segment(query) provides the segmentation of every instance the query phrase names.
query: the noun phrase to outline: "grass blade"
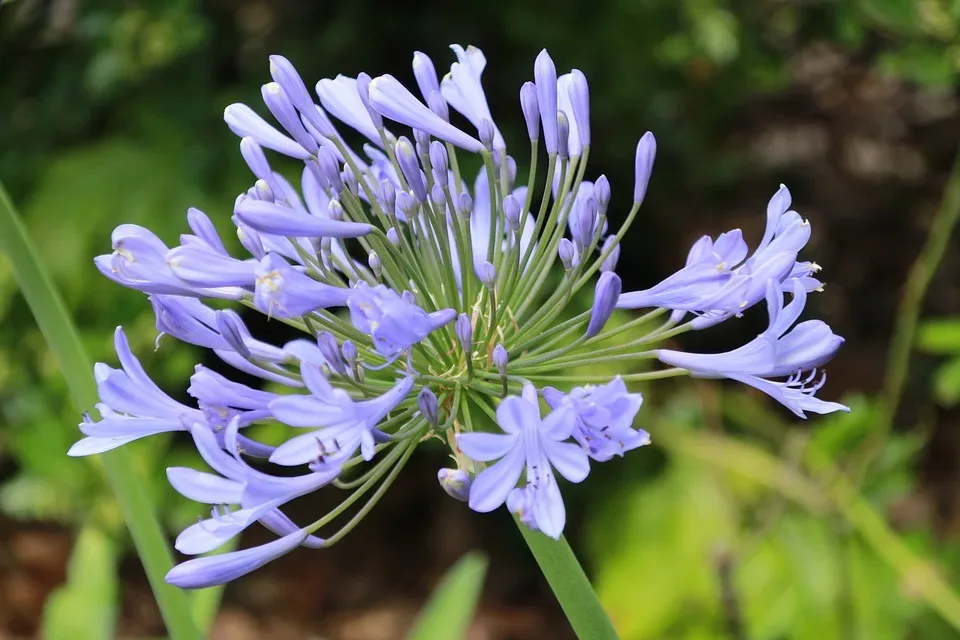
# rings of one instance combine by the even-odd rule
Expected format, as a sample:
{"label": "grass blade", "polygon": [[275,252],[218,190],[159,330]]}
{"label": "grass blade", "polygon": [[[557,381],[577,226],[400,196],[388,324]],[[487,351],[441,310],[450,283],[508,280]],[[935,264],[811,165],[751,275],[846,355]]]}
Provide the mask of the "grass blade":
{"label": "grass blade", "polygon": [[538,532],[531,531],[515,517],[517,524],[547,581],[553,591],[574,631],[581,640],[618,640],[618,635],[578,561],[564,538],[556,541]]}
{"label": "grass blade", "polygon": [[[18,284],[46,340],[58,359],[73,401],[79,412],[92,408],[98,399],[92,365],[80,339],[79,334],[58,291],[37,254],[33,244],[2,184],[0,184],[0,248],[9,258]],[[130,457],[121,449],[102,455],[101,459],[117,498],[171,638],[177,640],[201,637],[192,617],[186,594],[164,582],[164,576],[174,562],[143,482],[132,466]]]}
{"label": "grass blade", "polygon": [[481,593],[487,567],[487,560],[482,554],[471,552],[462,557],[447,573],[420,614],[418,619],[408,637],[409,640],[455,640],[464,636],[473,617],[477,602]]}

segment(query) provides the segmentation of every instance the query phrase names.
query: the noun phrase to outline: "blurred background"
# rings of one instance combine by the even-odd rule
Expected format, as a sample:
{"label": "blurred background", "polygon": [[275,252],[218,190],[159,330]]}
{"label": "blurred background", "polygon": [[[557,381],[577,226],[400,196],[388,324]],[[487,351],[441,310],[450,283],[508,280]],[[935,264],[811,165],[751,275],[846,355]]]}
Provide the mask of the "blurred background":
{"label": "blurred background", "polygon": [[[284,2],[276,0],[150,1],[12,0],[0,4],[0,176],[18,205],[81,329],[91,355],[112,363],[111,334],[122,323],[147,369],[172,396],[185,399],[186,379],[207,354],[167,338],[154,350],[154,317],[143,295],[112,284],[95,272],[92,257],[110,251],[110,230],[124,221],[146,225],[170,242],[184,229],[186,207],[197,205],[227,230],[234,196],[252,182],[221,112],[232,101],[259,106],[269,53],[287,55],[311,87],[323,76],[389,73],[411,82],[410,60],[415,49],[431,55],[441,73],[453,59],[448,43],[474,44],[486,52],[485,88],[499,126],[513,148],[526,148],[517,94],[540,48],[548,48],[560,69],[581,68],[590,81],[593,141],[588,177],[605,173],[613,184],[612,219],[617,225],[631,202],[634,145],[644,130],[655,132],[660,149],[648,198],[629,236],[618,267],[627,290],[649,286],[679,267],[695,238],[740,226],[752,244],[762,236],[766,200],[785,182],[815,231],[803,257],[820,263],[827,286],[807,307],[848,341],[829,369],[824,397],[851,404],[852,414],[800,421],[771,401],[734,386],[685,380],[648,386],[638,424],[651,432],[654,445],[597,468],[586,486],[566,486],[569,538],[624,639],[938,639],[959,637],[957,596],[938,589],[960,583],[960,256],[949,237],[960,205],[960,170],[952,169],[960,140],[960,2],[953,0],[614,0],[535,2]],[[164,629],[100,464],[63,455],[79,434],[63,381],[4,260],[0,264],[0,638],[160,637]],[[492,563],[470,639],[564,639],[573,635],[505,509],[483,517],[447,497],[435,483],[443,452],[423,448],[376,511],[332,551],[300,550],[229,586],[211,633],[214,638],[371,640],[401,638],[442,572],[467,550],[484,550]],[[200,510],[166,486],[165,466],[199,463],[187,441],[157,437],[132,448],[171,535],[196,518]],[[721,351],[750,339],[766,325],[762,310],[680,341],[684,348]],[[333,505],[324,492],[297,506],[308,514]],[[115,630],[99,636],[96,624],[75,626],[92,615],[117,622]],[[277,327],[251,315],[258,337],[280,339]]]}

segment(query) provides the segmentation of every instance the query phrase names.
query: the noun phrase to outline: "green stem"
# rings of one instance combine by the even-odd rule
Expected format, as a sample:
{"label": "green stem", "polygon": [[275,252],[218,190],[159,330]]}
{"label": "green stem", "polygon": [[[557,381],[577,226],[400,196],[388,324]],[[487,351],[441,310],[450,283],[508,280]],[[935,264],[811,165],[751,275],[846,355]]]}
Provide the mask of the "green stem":
{"label": "green stem", "polygon": [[[99,399],[93,375],[93,365],[84,349],[80,336],[55,285],[38,256],[36,249],[4,188],[0,182],[0,248],[10,259],[18,284],[45,338],[58,360],[68,386],[71,398],[78,412],[91,408]],[[101,460],[116,496],[170,636],[175,640],[202,637],[193,619],[186,594],[165,582],[164,577],[173,564],[173,559],[143,480],[135,469],[128,452],[121,449],[102,455]]]}
{"label": "green stem", "polygon": [[540,533],[532,531],[522,524],[515,515],[516,523],[573,629],[580,640],[615,640],[619,637],[576,557],[563,537],[555,541]]}
{"label": "green stem", "polygon": [[852,476],[857,483],[862,481],[870,465],[880,452],[892,427],[906,383],[912,349],[924,298],[933,277],[947,250],[952,233],[960,218],[960,151],[954,161],[940,205],[928,233],[925,245],[920,252],[908,276],[903,296],[895,321],[894,329],[888,353],[886,372],[878,405],[878,424],[864,444],[857,464],[853,469]]}

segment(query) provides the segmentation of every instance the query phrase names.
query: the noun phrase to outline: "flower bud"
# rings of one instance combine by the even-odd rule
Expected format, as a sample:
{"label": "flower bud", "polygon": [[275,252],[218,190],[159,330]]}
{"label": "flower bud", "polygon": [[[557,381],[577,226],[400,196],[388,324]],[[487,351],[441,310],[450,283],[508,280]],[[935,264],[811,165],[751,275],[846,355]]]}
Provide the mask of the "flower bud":
{"label": "flower bud", "polygon": [[336,221],[340,221],[343,219],[344,213],[342,205],[338,200],[332,200],[328,203],[327,212],[330,219]]}
{"label": "flower bud", "polygon": [[503,211],[507,226],[512,231],[518,230],[520,226],[520,204],[512,194],[506,196],[503,201]]}
{"label": "flower bud", "polygon": [[570,73],[571,80],[568,91],[571,106],[573,111],[572,115],[576,122],[579,142],[582,147],[588,147],[590,143],[589,96],[588,84],[584,74],[580,70],[574,69]]}
{"label": "flower bud", "polygon": [[331,123],[315,104],[298,72],[288,60],[282,56],[272,54],[269,58],[270,74],[274,81],[283,88],[292,103],[307,123],[325,137],[332,137],[337,134]]}
{"label": "flower bud", "polygon": [[396,228],[392,227],[386,231],[386,236],[389,242],[395,247],[399,247],[400,243],[400,239]]}
{"label": "flower bud", "polygon": [[429,133],[419,129],[414,129],[413,132],[416,145],[417,154],[421,159],[428,155],[431,142]]}
{"label": "flower bud", "polygon": [[244,137],[240,143],[241,155],[253,174],[258,178],[269,181],[273,179],[273,173],[268,161],[260,145],[251,137]]}
{"label": "flower bud", "polygon": [[433,91],[427,98],[427,103],[431,111],[443,120],[448,122],[449,118],[449,108],[447,103],[443,98],[439,91]]}
{"label": "flower bud", "polygon": [[506,156],[506,161],[508,185],[511,191],[513,189],[516,181],[517,173],[517,167],[516,160],[510,155]]}
{"label": "flower bud", "polygon": [[573,221],[572,235],[578,248],[582,249],[588,247],[592,241],[596,229],[597,217],[596,211],[597,207],[596,200],[591,196],[586,198],[582,198],[573,206],[577,207],[576,216]]}
{"label": "flower bud", "polygon": [[380,185],[380,197],[382,206],[388,215],[395,213],[397,193],[394,183],[390,180],[384,179]]}
{"label": "flower bud", "polygon": [[345,167],[342,173],[342,178],[347,189],[354,195],[359,195],[359,180],[352,168],[348,167]]}
{"label": "flower bud", "polygon": [[316,154],[318,165],[327,183],[335,193],[340,193],[343,189],[343,183],[340,172],[339,163],[333,151],[326,147],[320,147]]}
{"label": "flower bud", "polygon": [[528,81],[522,87],[520,93],[520,98],[521,106],[529,138],[531,141],[538,140],[540,128],[537,93],[537,88],[535,84]]}
{"label": "flower bud", "polygon": [[434,184],[431,190],[430,197],[431,202],[438,213],[446,213],[446,196],[442,187],[438,184]]}
{"label": "flower bud", "polygon": [[250,358],[251,354],[243,339],[245,331],[245,327],[241,319],[237,313],[231,310],[218,310],[215,315],[217,331],[230,347],[239,355],[244,358]]}
{"label": "flower bud", "polygon": [[586,337],[593,337],[601,331],[612,314],[614,310],[622,289],[621,279],[610,270],[601,274],[596,285],[595,296],[590,319],[586,333]]}
{"label": "flower bud", "polygon": [[259,260],[263,258],[266,254],[265,250],[262,244],[262,240],[257,232],[251,228],[244,226],[237,226],[237,236],[242,245],[251,255]]}
{"label": "flower bud", "polygon": [[637,145],[635,163],[635,181],[634,204],[640,204],[644,199],[651,175],[656,152],[656,142],[652,132],[647,132],[641,138]]}
{"label": "flower bud", "polygon": [[496,367],[501,378],[505,378],[507,369],[508,359],[508,354],[504,346],[498,343],[495,347],[492,354],[492,360],[495,367]]}
{"label": "flower bud", "polygon": [[255,182],[254,186],[256,193],[257,199],[262,201],[271,202],[275,202],[275,195],[269,184],[265,180],[259,179]]}
{"label": "flower bud", "polygon": [[493,289],[496,283],[497,274],[494,265],[489,262],[484,262],[479,269],[478,275],[482,283],[489,289]]}
{"label": "flower bud", "polygon": [[287,94],[277,82],[271,82],[262,86],[261,93],[265,104],[273,116],[294,139],[308,154],[315,155],[318,149],[318,143],[306,130]]}
{"label": "flower bud", "polygon": [[422,415],[431,425],[435,427],[439,426],[439,408],[437,396],[429,387],[423,387],[418,394],[417,399],[418,408]]}
{"label": "flower bud", "polygon": [[317,336],[319,348],[329,367],[338,374],[343,375],[347,372],[341,356],[340,349],[334,336],[330,332],[324,331]]}
{"label": "flower bud", "polygon": [[429,100],[430,93],[440,91],[440,86],[438,82],[437,73],[430,57],[422,52],[417,51],[414,54],[412,65],[415,78],[424,100]]}
{"label": "flower bud", "polygon": [[358,350],[356,345],[353,341],[348,339],[343,342],[341,350],[344,359],[353,370],[356,366],[358,357]]}
{"label": "flower bud", "polygon": [[559,244],[558,251],[559,257],[563,265],[565,270],[569,271],[577,265],[576,252],[573,242],[566,238],[562,238]]}
{"label": "flower bud", "polygon": [[620,254],[620,245],[615,236],[611,235],[605,241],[601,253],[605,253],[609,250],[611,251],[600,267],[602,272],[611,272],[615,270]]}
{"label": "flower bud", "polygon": [[397,194],[396,202],[398,211],[402,213],[404,217],[408,220],[415,216],[419,207],[419,204],[414,196],[405,191],[402,191]]}
{"label": "flower bud", "polygon": [[400,137],[395,146],[395,150],[397,161],[401,169],[402,173],[412,192],[419,202],[423,202],[427,200],[426,185],[422,178],[422,174],[413,145],[406,137]]}
{"label": "flower bud", "polygon": [[373,272],[377,280],[382,280],[382,264],[380,259],[378,255],[375,251],[370,251],[368,259],[368,263],[370,268]]}
{"label": "flower bud", "polygon": [[602,215],[606,213],[607,211],[611,195],[611,190],[609,182],[605,175],[600,175],[594,183],[593,195],[597,202],[598,208],[598,212]]}
{"label": "flower bud", "polygon": [[305,164],[317,183],[323,190],[327,190],[331,189],[331,185],[326,174],[320,166],[318,161],[314,158],[305,159]]}
{"label": "flower bud", "polygon": [[430,145],[429,152],[430,162],[433,170],[435,181],[442,186],[446,186],[448,182],[448,168],[449,160],[447,151],[445,145],[439,141],[433,141]]}
{"label": "flower bud", "polygon": [[458,196],[457,203],[457,212],[463,219],[469,219],[473,211],[473,201],[469,193],[463,192]]}
{"label": "flower bud", "polygon": [[372,79],[367,73],[361,72],[357,77],[357,89],[362,103],[374,124],[375,128],[379,130],[383,128],[383,122],[381,114],[371,107],[369,97],[369,86]]}
{"label": "flower bud", "polygon": [[557,97],[557,74],[555,65],[545,48],[536,58],[534,72],[540,116],[543,124],[544,140],[546,150],[549,156],[558,152]]}
{"label": "flower bud", "polygon": [[495,135],[495,131],[493,123],[488,119],[485,118],[480,121],[478,128],[478,137],[486,149],[492,151]]}
{"label": "flower bud", "polygon": [[569,140],[570,126],[567,114],[563,111],[559,111],[557,115],[557,129],[558,133],[557,144],[557,152],[560,159],[569,159]]}
{"label": "flower bud", "polygon": [[469,316],[465,313],[461,313],[458,317],[455,324],[455,331],[458,339],[464,352],[469,359],[472,352],[472,343],[473,331],[471,322]]}
{"label": "flower bud", "polygon": [[445,492],[454,499],[464,502],[469,501],[469,493],[472,482],[468,474],[464,471],[460,469],[455,469],[441,468],[438,472],[438,481]]}

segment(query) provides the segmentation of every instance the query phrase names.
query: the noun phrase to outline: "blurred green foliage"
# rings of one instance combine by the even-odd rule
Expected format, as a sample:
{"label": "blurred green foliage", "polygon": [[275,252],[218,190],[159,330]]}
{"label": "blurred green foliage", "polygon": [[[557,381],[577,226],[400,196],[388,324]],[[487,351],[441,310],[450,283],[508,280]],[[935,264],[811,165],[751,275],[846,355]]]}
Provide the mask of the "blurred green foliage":
{"label": "blurred green foliage", "polygon": [[[529,74],[533,52],[546,45],[563,64],[581,66],[591,80],[596,138],[607,140],[592,161],[618,185],[629,185],[632,144],[621,143],[625,131],[656,130],[662,149],[662,192],[723,186],[753,178],[748,157],[716,144],[720,132],[752,97],[788,88],[790,55],[797,43],[823,40],[868,61],[879,72],[934,87],[956,87],[960,71],[960,0],[735,3],[727,0],[561,0],[551,8],[503,0],[465,8],[438,3],[414,8],[369,0],[341,4],[153,2],[40,3],[17,0],[0,9],[0,57],[9,61],[0,88],[0,176],[8,184],[94,355],[112,364],[111,335],[123,323],[136,353],[159,384],[179,398],[199,353],[168,339],[154,349],[153,315],[143,296],[110,283],[96,273],[90,258],[109,249],[109,231],[122,222],[144,224],[172,243],[183,228],[186,207],[201,207],[226,231],[232,199],[250,180],[219,114],[233,100],[257,102],[257,85],[266,80],[266,53],[283,52],[311,79],[362,70],[403,73],[410,53],[419,47],[439,57],[448,40],[485,47],[495,73],[486,82],[494,112],[516,114],[501,124],[507,137],[523,135],[514,91]],[[845,468],[879,421],[875,397],[852,398],[853,414],[816,421],[809,430],[786,427],[764,399],[697,386],[645,406],[645,425],[666,455],[662,464],[626,471],[598,471],[611,497],[591,505],[585,533],[599,593],[625,638],[877,639],[957,637],[930,606],[930,581],[889,561],[898,556],[859,529],[849,503],[832,495],[832,478],[809,458],[813,449]],[[124,548],[121,519],[97,463],[65,460],[64,453],[79,433],[56,364],[18,293],[6,262],[0,260],[0,507],[11,518],[60,522],[79,530],[67,584],[47,602],[46,633],[51,638],[74,638],[79,623],[95,637],[112,637],[118,549]],[[865,506],[884,515],[918,492],[916,461],[926,441],[923,428],[892,434],[859,486]],[[196,517],[199,508],[168,488],[162,469],[173,464],[199,465],[191,448],[173,446],[170,436],[132,445],[171,532]],[[946,358],[934,376],[933,395],[945,407],[960,402],[960,319],[927,322],[917,340],[921,349]],[[956,541],[938,541],[927,518],[897,526],[907,548],[919,558],[937,558],[942,576],[957,584],[960,554]]]}

